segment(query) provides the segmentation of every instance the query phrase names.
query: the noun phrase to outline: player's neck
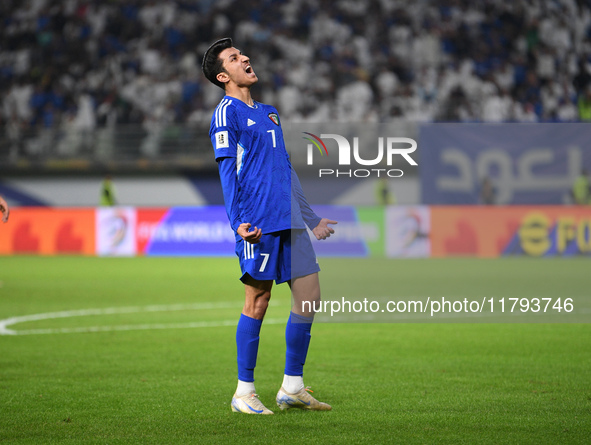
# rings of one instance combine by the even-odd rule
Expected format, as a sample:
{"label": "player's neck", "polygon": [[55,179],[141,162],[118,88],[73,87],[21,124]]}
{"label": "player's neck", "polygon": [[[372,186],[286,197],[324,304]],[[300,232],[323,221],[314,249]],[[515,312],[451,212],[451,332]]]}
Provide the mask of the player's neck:
{"label": "player's neck", "polygon": [[250,106],[254,106],[254,102],[251,96],[249,87],[240,87],[236,86],[234,87],[228,86],[225,93],[227,96],[235,98],[241,101]]}

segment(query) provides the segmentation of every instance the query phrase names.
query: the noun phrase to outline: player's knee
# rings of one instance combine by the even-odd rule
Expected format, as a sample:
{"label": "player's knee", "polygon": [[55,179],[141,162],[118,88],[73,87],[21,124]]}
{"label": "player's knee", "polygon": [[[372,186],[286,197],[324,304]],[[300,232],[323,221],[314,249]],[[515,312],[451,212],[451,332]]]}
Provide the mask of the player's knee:
{"label": "player's knee", "polygon": [[[313,307],[316,308],[320,308],[321,306],[322,301],[321,296],[320,289],[318,286],[312,293],[307,300],[311,301]],[[316,312],[319,309],[315,309]]]}
{"label": "player's knee", "polygon": [[271,295],[270,296],[270,292],[262,292],[253,297],[248,299],[245,303],[244,310],[244,314],[252,318],[258,319],[262,319],[264,316],[268,307]]}
{"label": "player's knee", "polygon": [[307,316],[313,316],[317,312],[321,311],[322,304],[321,299],[319,293],[317,296],[313,296],[302,301],[299,308],[296,304],[296,309],[301,312],[302,315]]}
{"label": "player's knee", "polygon": [[320,294],[319,294],[312,300],[312,304],[313,312],[315,313],[321,310],[322,300]]}
{"label": "player's knee", "polygon": [[262,294],[255,299],[255,308],[258,310],[265,311],[268,307],[270,299],[271,296],[269,292],[267,292]]}

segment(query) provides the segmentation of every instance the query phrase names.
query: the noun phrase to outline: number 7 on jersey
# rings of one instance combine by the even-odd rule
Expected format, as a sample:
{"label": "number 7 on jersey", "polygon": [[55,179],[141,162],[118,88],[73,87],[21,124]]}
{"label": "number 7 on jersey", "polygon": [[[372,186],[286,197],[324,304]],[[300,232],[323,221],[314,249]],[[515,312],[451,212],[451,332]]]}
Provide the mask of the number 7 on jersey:
{"label": "number 7 on jersey", "polygon": [[264,272],[265,269],[270,255],[269,253],[261,253],[260,255],[264,257],[263,261],[259,270],[259,272]]}
{"label": "number 7 on jersey", "polygon": [[276,141],[275,130],[273,129],[269,130],[266,131],[269,133],[271,133],[273,144],[273,148],[276,148]]}

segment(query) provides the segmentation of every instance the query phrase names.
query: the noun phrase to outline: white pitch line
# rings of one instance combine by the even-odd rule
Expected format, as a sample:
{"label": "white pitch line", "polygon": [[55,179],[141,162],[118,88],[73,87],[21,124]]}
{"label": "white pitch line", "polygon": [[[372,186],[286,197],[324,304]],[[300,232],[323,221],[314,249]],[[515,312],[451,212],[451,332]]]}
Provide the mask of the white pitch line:
{"label": "white pitch line", "polygon": [[[100,326],[69,328],[39,329],[22,330],[16,331],[16,335],[56,334],[67,333],[80,333],[103,332],[122,331],[145,330],[180,329],[192,328],[215,327],[236,326],[238,319],[226,320],[211,322],[194,322],[180,323],[158,324],[119,325],[111,326]],[[286,323],[288,319],[265,319],[264,324],[270,325]]]}
{"label": "white pitch line", "polygon": [[[195,327],[209,327],[208,323],[214,323],[210,326],[228,326],[232,323],[236,324],[238,320],[231,320],[216,322],[200,322],[168,324],[138,325],[107,326],[72,328],[18,330],[8,329],[9,326],[24,322],[73,317],[97,315],[128,314],[135,313],[158,312],[238,308],[244,306],[241,302],[220,302],[216,303],[204,303],[138,306],[126,307],[117,307],[86,309],[34,314],[8,318],[0,321],[0,335],[21,335],[82,332],[98,332],[124,330],[167,329],[162,326]],[[270,306],[277,306],[281,303],[271,301]]]}
{"label": "white pitch line", "polygon": [[[97,315],[127,314],[136,313],[218,309],[237,308],[242,307],[242,302],[219,302],[217,303],[205,303],[117,307],[75,310],[26,315],[8,318],[0,321],[0,335],[23,335],[69,333],[105,332],[116,331],[174,329],[212,327],[236,326],[238,320],[226,320],[207,322],[197,322],[158,324],[121,325],[107,326],[99,326],[68,328],[59,328],[16,330],[8,329],[8,327],[19,323],[42,320]],[[482,318],[500,316],[496,313],[480,313],[476,314],[449,314],[428,318],[432,322],[441,322],[445,320],[453,320],[471,318]],[[414,320],[418,318],[405,314],[389,314],[388,321],[392,322],[397,321]],[[369,322],[373,321],[373,317],[362,317],[358,318],[334,320],[339,323],[364,321]],[[286,323],[285,319],[265,319],[265,324],[277,324]],[[577,311],[578,315],[591,313],[591,308],[582,308]],[[330,318],[322,320],[323,312],[318,312],[319,322],[331,322]],[[281,306],[279,302],[271,301],[270,306]],[[374,319],[383,322],[382,318],[377,317]],[[526,316],[532,314],[524,313],[519,315]],[[546,315],[559,315],[553,313],[549,313]],[[502,316],[510,314],[499,314]]]}

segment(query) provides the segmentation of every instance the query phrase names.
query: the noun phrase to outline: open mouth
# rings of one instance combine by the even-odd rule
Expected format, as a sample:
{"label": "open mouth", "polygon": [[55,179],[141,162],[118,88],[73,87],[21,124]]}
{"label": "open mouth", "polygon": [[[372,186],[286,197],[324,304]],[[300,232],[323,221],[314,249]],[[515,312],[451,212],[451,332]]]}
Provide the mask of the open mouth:
{"label": "open mouth", "polygon": [[251,66],[249,65],[248,64],[245,70],[245,71],[247,74],[251,74],[254,73],[254,72]]}

